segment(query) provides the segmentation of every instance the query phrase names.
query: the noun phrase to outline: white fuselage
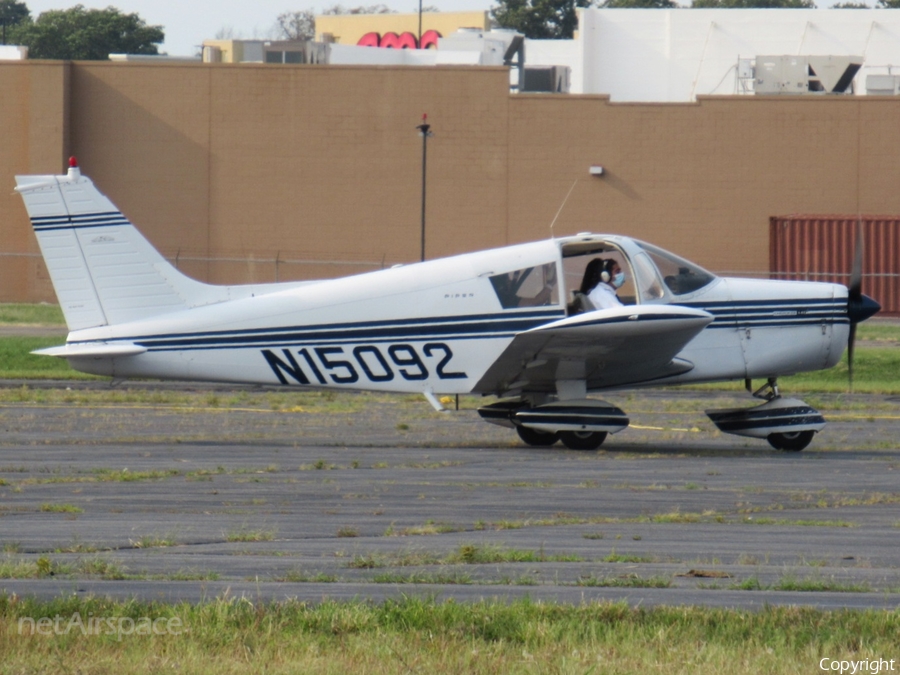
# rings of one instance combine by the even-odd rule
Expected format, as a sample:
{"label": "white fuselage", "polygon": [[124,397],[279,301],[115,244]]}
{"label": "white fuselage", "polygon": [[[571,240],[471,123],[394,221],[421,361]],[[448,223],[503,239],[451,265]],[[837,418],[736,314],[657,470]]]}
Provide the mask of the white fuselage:
{"label": "white fuselage", "polygon": [[[559,240],[549,240],[410,265],[340,279],[317,282],[136,321],[71,332],[68,345],[133,343],[147,349],[144,353],[122,357],[68,357],[74,368],[99,375],[366,389],[399,392],[465,393],[473,391],[482,375],[519,333],[565,317],[568,289],[559,288],[555,303],[522,307],[503,308],[489,278],[497,273],[543,265],[561,265]],[[715,318],[677,356],[693,364],[691,371],[666,379],[667,384],[766,377],[827,368],[836,363],[847,344],[846,287],[833,284],[732,279],[719,279],[691,295],[655,301],[706,310]]]}

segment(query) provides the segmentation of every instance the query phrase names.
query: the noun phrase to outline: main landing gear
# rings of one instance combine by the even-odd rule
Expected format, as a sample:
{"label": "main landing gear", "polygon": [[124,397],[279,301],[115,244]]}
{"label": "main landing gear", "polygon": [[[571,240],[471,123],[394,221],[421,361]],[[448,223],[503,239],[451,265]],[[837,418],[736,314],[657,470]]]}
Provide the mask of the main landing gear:
{"label": "main landing gear", "polygon": [[766,439],[774,449],[788,451],[800,451],[807,447],[816,433],[825,426],[825,420],[819,412],[801,400],[781,397],[776,378],[769,378],[766,384],[756,391],[752,391],[751,380],[746,380],[747,389],[755,397],[767,401],[761,405],[747,409],[738,408],[706,411],[707,415],[720,430],[726,433]]}
{"label": "main landing gear", "polygon": [[603,401],[585,399],[558,401],[536,405],[522,399],[512,399],[498,402],[478,409],[480,416],[487,421],[516,430],[520,438],[528,445],[539,447],[549,447],[560,441],[570,450],[595,450],[600,447],[609,433],[615,433],[627,427],[630,421],[622,410]]}
{"label": "main landing gear", "polygon": [[[544,402],[517,398],[503,400],[479,409],[479,415],[488,422],[515,429],[522,441],[531,446],[550,447],[560,441],[570,450],[597,450],[609,435],[625,429],[629,424],[629,419],[621,409],[603,401],[587,399],[569,399],[561,401]],[[721,432],[764,439],[775,449],[786,451],[800,451],[807,447],[816,433],[825,427],[825,420],[819,412],[801,400],[781,397],[776,378],[769,378],[764,386],[753,392],[750,379],[746,381],[748,392],[765,402],[755,407],[711,410],[705,412]]]}

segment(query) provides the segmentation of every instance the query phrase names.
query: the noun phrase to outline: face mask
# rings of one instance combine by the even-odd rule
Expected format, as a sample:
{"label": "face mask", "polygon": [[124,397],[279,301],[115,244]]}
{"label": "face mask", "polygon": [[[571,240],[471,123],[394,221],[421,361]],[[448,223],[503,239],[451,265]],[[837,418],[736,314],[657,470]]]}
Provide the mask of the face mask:
{"label": "face mask", "polygon": [[625,280],[625,273],[621,271],[613,277],[612,284],[616,289],[620,288],[624,284]]}

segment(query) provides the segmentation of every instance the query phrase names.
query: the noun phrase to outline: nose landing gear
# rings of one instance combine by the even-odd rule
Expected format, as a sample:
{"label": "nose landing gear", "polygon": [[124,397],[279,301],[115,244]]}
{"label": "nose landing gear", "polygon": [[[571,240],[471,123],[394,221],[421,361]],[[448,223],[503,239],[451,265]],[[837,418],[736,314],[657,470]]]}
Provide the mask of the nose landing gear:
{"label": "nose landing gear", "polygon": [[[779,391],[776,378],[769,378],[766,384],[752,394],[754,397],[764,399],[766,403],[749,409],[740,408],[713,410],[707,410],[706,414],[721,431],[738,435],[760,438],[765,438],[773,448],[786,451],[800,451],[807,447],[817,432],[824,428],[825,421],[820,412],[799,399],[783,398]],[[752,391],[749,378],[746,382],[748,391]]]}
{"label": "nose landing gear", "polygon": [[812,440],[816,432],[812,430],[801,431],[780,433],[771,433],[766,437],[768,442],[774,449],[788,451],[800,451],[807,447]]}

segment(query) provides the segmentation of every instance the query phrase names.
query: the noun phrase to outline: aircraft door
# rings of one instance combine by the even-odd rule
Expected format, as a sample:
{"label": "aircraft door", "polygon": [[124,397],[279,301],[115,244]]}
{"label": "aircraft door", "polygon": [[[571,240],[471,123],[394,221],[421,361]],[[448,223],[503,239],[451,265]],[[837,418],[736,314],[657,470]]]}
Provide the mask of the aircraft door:
{"label": "aircraft door", "polygon": [[585,310],[578,300],[579,291],[585,286],[585,276],[589,264],[594,260],[606,261],[614,260],[625,273],[625,282],[615,293],[622,305],[633,305],[642,301],[638,287],[635,282],[635,271],[629,258],[620,248],[612,244],[600,241],[592,241],[585,244],[571,245],[563,249],[562,270],[568,314],[576,314]]}

